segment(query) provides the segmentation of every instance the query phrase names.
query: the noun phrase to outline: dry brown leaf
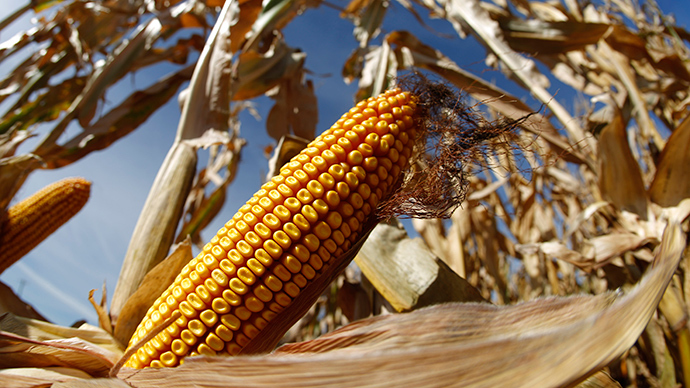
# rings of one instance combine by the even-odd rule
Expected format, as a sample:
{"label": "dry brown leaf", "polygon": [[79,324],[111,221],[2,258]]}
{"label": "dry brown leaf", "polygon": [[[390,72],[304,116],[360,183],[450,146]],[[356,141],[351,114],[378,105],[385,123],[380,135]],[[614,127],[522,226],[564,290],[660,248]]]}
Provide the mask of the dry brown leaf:
{"label": "dry brown leaf", "polygon": [[112,326],[109,315],[107,311],[106,300],[106,294],[105,283],[102,289],[102,299],[100,304],[95,302],[93,296],[95,292],[95,289],[90,290],[89,294],[88,299],[96,311],[98,318],[99,322],[99,326],[108,333],[111,334],[113,333]]}
{"label": "dry brown leaf", "polygon": [[464,279],[455,274],[446,264],[435,256],[420,238],[410,239],[404,229],[389,224],[379,224],[372,232],[355,259],[362,272],[384,298],[398,311],[408,311],[427,306],[447,302],[480,302],[484,301],[479,292]]}
{"label": "dry brown leaf", "polygon": [[277,94],[270,96],[277,101],[270,111],[266,120],[267,133],[276,140],[291,133],[299,137],[306,139],[313,139],[315,135],[316,127],[318,120],[318,108],[317,99],[314,93],[312,81],[303,81],[304,75],[304,71],[300,69],[293,75],[284,79],[280,84]]}
{"label": "dry brown leaf", "polygon": [[150,272],[146,274],[139,287],[131,296],[124,305],[118,318],[114,333],[114,337],[124,345],[128,343],[131,336],[149,308],[153,303],[174,280],[184,266],[193,259],[190,239],[186,238],[183,242],[177,244],[172,253],[164,260],[153,268]]}
{"label": "dry brown leaf", "polygon": [[608,263],[613,259],[622,255],[627,252],[632,251],[648,243],[656,241],[656,239],[637,235],[630,233],[614,233],[585,240],[584,244],[591,248],[591,252],[585,254],[570,249],[560,242],[548,242],[536,244],[526,244],[520,246],[520,251],[525,254],[532,253],[536,248],[549,258],[555,258],[572,264],[588,272],[601,267]]}
{"label": "dry brown leaf", "polygon": [[398,70],[398,62],[387,41],[384,41],[382,45],[377,47],[370,47],[364,56],[364,65],[361,71],[358,92],[355,98],[359,100],[376,95],[391,87]]}
{"label": "dry brown leaf", "polygon": [[133,388],[123,381],[119,379],[113,378],[98,378],[96,379],[92,379],[70,380],[53,384],[51,388]]}
{"label": "dry brown leaf", "polygon": [[50,388],[55,380],[43,378],[27,376],[15,375],[10,374],[6,375],[0,372],[0,383],[3,387],[8,388]]}
{"label": "dry brown leaf", "polygon": [[261,53],[254,51],[242,52],[239,56],[237,70],[235,76],[236,81],[232,85],[232,100],[245,100],[262,95],[277,85],[286,78],[294,76],[303,66],[306,54],[297,49],[289,47],[281,37],[275,37],[269,49]]}
{"label": "dry brown leaf", "polygon": [[180,86],[189,80],[193,66],[189,66],[159,80],[144,90],[136,90],[118,106],[110,110],[89,126],[84,127],[83,131],[59,145],[37,150],[36,153],[52,168],[62,167],[72,163],[95,151],[105,149],[128,134],[135,130],[162,106],[175,96]]}
{"label": "dry brown leaf", "polygon": [[232,21],[230,29],[230,51],[235,54],[242,46],[245,42],[245,36],[251,29],[262,9],[262,0],[242,0],[237,2],[239,3],[239,12]]}
{"label": "dry brown leaf", "polygon": [[262,2],[265,6],[252,26],[252,30],[245,45],[243,46],[243,50],[254,50],[269,36],[273,35],[275,30],[280,30],[288,24],[294,17],[303,12],[307,6],[318,6],[321,0],[276,0],[268,2]]}
{"label": "dry brown leaf", "polygon": [[690,148],[690,118],[686,118],[674,132],[670,136],[665,147],[660,156],[657,166],[657,171],[649,190],[649,194],[652,200],[662,206],[675,206],[683,199],[690,197],[690,179],[687,178],[687,174],[690,169],[690,154],[688,151]]}
{"label": "dry brown leaf", "polygon": [[597,266],[601,266],[605,264],[613,258],[621,256],[626,252],[634,250],[649,243],[657,241],[654,237],[641,236],[630,233],[612,233],[610,234],[597,237],[587,240],[594,248],[595,260]]}
{"label": "dry brown leaf", "polygon": [[640,132],[642,136],[646,141],[651,141],[657,148],[664,148],[665,141],[654,125],[649,114],[649,107],[641,89],[641,85],[638,85],[636,78],[640,72],[634,67],[630,57],[613,50],[609,46],[606,42],[601,42],[598,47],[602,57],[606,59],[613,68],[615,75],[623,85],[628,93],[628,97],[633,107],[632,112],[639,127]]}
{"label": "dry brown leaf", "polygon": [[517,19],[513,18],[508,20],[499,20],[499,25],[503,31],[504,36],[507,42],[514,50],[535,55],[553,55],[575,50],[582,50],[585,46],[597,43],[610,27],[608,24],[598,23],[583,23],[570,20],[559,22],[547,22],[536,19],[528,20]]}
{"label": "dry brown leaf", "polygon": [[309,140],[287,134],[289,135],[282,136],[271,158],[268,163],[269,170],[266,176],[266,181],[278,174],[281,167],[289,161],[308,145]]}
{"label": "dry brown leaf", "polygon": [[[221,184],[207,196],[205,194],[205,186],[200,186],[197,178],[197,184],[191,191],[187,203],[187,207],[186,214],[190,216],[185,219],[175,241],[179,243],[190,237],[192,243],[201,249],[205,243],[201,235],[201,231],[207,226],[220,211],[225,203],[226,198],[227,184]],[[195,202],[193,207],[190,202]]]}
{"label": "dry brown leaf", "polygon": [[[27,334],[36,334],[37,330],[31,327],[35,322],[25,323],[19,318],[6,314],[1,317],[0,326],[0,368],[33,367],[49,367],[58,366],[70,368],[77,368],[93,376],[106,376],[113,365],[121,356],[119,352],[115,353],[108,350],[104,347],[75,336],[67,337],[66,335],[74,333],[88,337],[95,338],[93,335],[89,335],[88,331],[93,329],[85,329],[83,335],[78,329],[62,328],[58,326],[52,325],[61,330],[63,337],[56,339],[30,339]],[[108,347],[113,347],[115,342],[111,337]]]}
{"label": "dry brown leaf", "polygon": [[358,14],[355,18],[354,23],[355,24],[354,35],[356,39],[359,43],[360,47],[366,47],[371,39],[375,38],[380,31],[383,20],[390,2],[383,0],[368,0],[365,8],[359,10]]}
{"label": "dry brown leaf", "polygon": [[[53,382],[68,381],[78,379],[92,379],[87,373],[79,369],[62,367],[54,367],[30,368],[15,368],[0,370],[0,384],[4,387],[9,386],[4,383],[16,378],[20,379],[25,378],[36,379],[36,382],[30,381],[22,382],[22,384],[26,383],[28,385],[16,385],[19,386],[30,387],[41,386],[41,384],[49,384]],[[6,379],[8,381],[2,381]]]}
{"label": "dry brown leaf", "polygon": [[393,314],[359,321],[318,339],[284,347],[271,356],[223,358],[196,357],[187,359],[184,365],[176,368],[123,369],[118,377],[140,388],[163,386],[171,388],[193,385],[199,387],[237,386],[252,387],[274,387],[277,381],[284,387],[356,386],[361,387],[448,387],[452,386],[475,387],[555,387],[575,384],[614,360],[633,345],[653,314],[676,267],[686,244],[684,235],[677,223],[670,223],[653,265],[637,286],[627,294],[609,293],[598,296],[581,296],[540,299],[512,306],[497,307],[486,304],[448,304],[430,307],[406,314]]}
{"label": "dry brown leaf", "polygon": [[121,348],[111,335],[99,328],[86,324],[76,328],[60,326],[43,321],[15,316],[9,313],[0,315],[0,331],[17,334],[32,340],[40,341],[55,340],[70,338],[79,338],[89,343],[97,346],[105,351],[115,354],[121,353]]}
{"label": "dry brown leaf", "polygon": [[17,296],[12,289],[0,281],[0,314],[8,312],[20,316],[39,320],[48,321],[30,305],[26,303]]}
{"label": "dry brown leaf", "polygon": [[632,154],[628,142],[623,118],[618,113],[612,121],[602,131],[599,138],[600,182],[599,184],[604,198],[609,201],[620,210],[627,210],[636,214],[643,219],[647,219],[647,197],[639,166]]}
{"label": "dry brown leaf", "polygon": [[582,382],[574,388],[621,388],[621,385],[616,381],[608,374],[602,371],[599,371]]}
{"label": "dry brown leaf", "polygon": [[[520,253],[527,256],[535,254],[540,251],[545,255],[547,259],[555,258],[573,264],[586,271],[591,271],[593,264],[593,258],[584,256],[579,252],[570,249],[560,242],[553,241],[549,242],[534,244],[522,244],[517,247]],[[531,270],[536,275],[539,273],[536,268]]]}

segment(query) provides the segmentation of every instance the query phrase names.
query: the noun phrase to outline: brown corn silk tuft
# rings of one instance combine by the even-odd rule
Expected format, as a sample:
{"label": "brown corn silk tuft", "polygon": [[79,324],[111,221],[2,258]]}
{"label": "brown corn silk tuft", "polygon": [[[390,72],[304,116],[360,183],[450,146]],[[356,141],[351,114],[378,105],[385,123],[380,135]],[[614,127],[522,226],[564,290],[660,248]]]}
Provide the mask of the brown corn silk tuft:
{"label": "brown corn silk tuft", "polygon": [[82,178],[66,178],[47,186],[10,208],[0,219],[0,274],[26,254],[80,211],[87,201],[90,194],[90,182]]}
{"label": "brown corn silk tuft", "polygon": [[[466,189],[460,160],[481,141],[498,135],[508,130],[484,127],[473,130],[471,124],[483,125],[450,88],[417,76],[405,80],[403,86],[359,102],[287,164],[248,201],[185,268],[149,310],[129,342],[129,348],[137,349],[124,366],[136,368],[180,365],[185,357],[195,355],[244,354],[270,351],[292,324],[304,314],[329,283],[351,260],[368,233],[379,220],[395,215],[428,216],[446,215],[461,202]],[[432,152],[425,171],[413,171],[410,161],[423,158],[427,150]],[[160,325],[178,311],[181,317],[161,330]],[[138,344],[155,329],[161,332],[142,344]]]}
{"label": "brown corn silk tuft", "polygon": [[467,175],[470,171],[467,167],[479,160],[490,146],[494,151],[502,146],[514,147],[513,138],[515,129],[529,116],[516,120],[501,118],[490,122],[478,111],[466,104],[460,93],[445,84],[431,81],[418,73],[400,79],[399,84],[403,90],[409,90],[418,100],[418,111],[415,118],[417,127],[421,129],[415,142],[417,149],[414,153],[398,189],[382,202],[376,212],[379,219],[387,219],[391,217],[412,218],[448,218],[464,200],[468,185]]}

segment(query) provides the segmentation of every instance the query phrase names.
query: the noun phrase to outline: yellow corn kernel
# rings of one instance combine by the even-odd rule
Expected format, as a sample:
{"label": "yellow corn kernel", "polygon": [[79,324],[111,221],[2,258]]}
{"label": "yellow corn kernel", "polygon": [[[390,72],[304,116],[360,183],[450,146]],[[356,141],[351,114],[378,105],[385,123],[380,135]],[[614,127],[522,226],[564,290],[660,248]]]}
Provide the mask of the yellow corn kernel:
{"label": "yellow corn kernel", "polygon": [[280,173],[264,184],[185,268],[147,314],[130,340],[130,347],[176,311],[182,314],[159,338],[146,344],[127,361],[126,366],[138,368],[153,366],[175,366],[181,364],[187,355],[236,354],[262,334],[264,328],[284,311],[298,305],[294,300],[301,298],[309,284],[335,265],[345,252],[362,237],[364,227],[373,215],[379,201],[387,196],[409,161],[416,136],[413,116],[416,110],[415,97],[396,89],[360,103],[280,169]]}

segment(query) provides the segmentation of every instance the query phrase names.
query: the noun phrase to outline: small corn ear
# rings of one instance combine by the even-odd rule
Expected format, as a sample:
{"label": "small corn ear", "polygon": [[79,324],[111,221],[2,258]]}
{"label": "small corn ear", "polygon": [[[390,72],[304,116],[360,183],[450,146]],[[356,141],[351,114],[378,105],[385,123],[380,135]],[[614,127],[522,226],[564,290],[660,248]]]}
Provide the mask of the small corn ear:
{"label": "small corn ear", "polygon": [[90,194],[90,182],[82,178],[68,178],[47,186],[24,200],[9,208],[4,217],[0,217],[0,273],[21,258],[80,211],[87,201]]}
{"label": "small corn ear", "polygon": [[377,205],[390,194],[409,162],[416,138],[415,120],[416,98],[408,92],[395,89],[360,102],[286,165],[250,199],[182,271],[172,284],[152,306],[130,340],[129,347],[133,346],[177,311],[181,316],[137,350],[124,366],[136,368],[180,365],[185,356],[198,355],[237,354],[284,310],[295,308],[295,301],[309,284],[314,284],[330,268],[341,268],[344,253],[363,238],[364,226],[374,218]]}

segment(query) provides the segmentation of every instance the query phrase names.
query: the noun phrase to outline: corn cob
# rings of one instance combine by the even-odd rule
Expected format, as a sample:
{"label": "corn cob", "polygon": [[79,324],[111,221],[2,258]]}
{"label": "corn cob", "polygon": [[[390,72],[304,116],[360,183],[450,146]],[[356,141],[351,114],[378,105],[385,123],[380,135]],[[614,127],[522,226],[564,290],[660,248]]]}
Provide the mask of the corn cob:
{"label": "corn cob", "polygon": [[141,347],[128,360],[124,366],[136,368],[179,365],[186,356],[227,354],[236,355],[287,309],[294,308],[295,301],[310,283],[317,282],[331,268],[342,268],[342,255],[363,237],[365,226],[373,218],[377,205],[391,193],[412,154],[417,132],[415,125],[416,97],[409,92],[396,89],[360,102],[286,165],[250,199],[182,271],[167,290],[155,301],[131,338],[129,348],[136,344],[155,328],[179,311],[180,316]]}
{"label": "corn cob", "polygon": [[68,178],[47,186],[26,199],[11,207],[0,225],[0,273],[17,261],[65,223],[81,209],[88,200],[90,192],[90,182],[82,178]]}

